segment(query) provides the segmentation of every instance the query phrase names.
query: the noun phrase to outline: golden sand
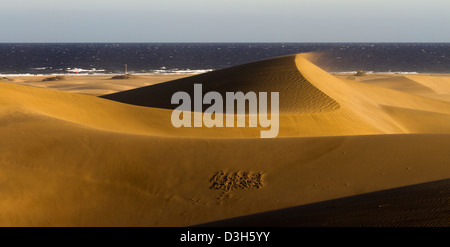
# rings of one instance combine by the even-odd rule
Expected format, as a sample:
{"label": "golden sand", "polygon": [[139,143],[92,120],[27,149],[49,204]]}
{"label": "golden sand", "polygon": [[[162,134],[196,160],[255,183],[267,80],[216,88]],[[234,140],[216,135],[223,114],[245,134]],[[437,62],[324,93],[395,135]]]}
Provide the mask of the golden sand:
{"label": "golden sand", "polygon": [[[0,226],[188,226],[293,207],[450,178],[450,77],[430,75],[370,75],[363,77],[352,77],[331,75],[310,62],[308,55],[300,54],[276,58],[193,76],[143,76],[126,80],[111,80],[106,76],[73,76],[60,81],[44,81],[38,77],[20,77],[0,81]],[[192,91],[194,83],[202,83],[205,91],[280,92],[280,131],[277,139],[259,139],[260,128],[176,128],[172,126],[170,97],[177,91]]]}

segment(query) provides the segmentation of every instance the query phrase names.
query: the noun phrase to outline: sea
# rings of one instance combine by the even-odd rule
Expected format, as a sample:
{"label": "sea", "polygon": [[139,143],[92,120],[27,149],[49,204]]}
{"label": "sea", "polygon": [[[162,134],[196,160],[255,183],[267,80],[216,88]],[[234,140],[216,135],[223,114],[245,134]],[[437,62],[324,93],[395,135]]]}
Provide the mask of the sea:
{"label": "sea", "polygon": [[4,77],[13,76],[36,75],[81,75],[86,74],[103,75],[128,73],[133,74],[197,74],[279,56],[299,53],[316,52],[317,64],[330,73],[351,73],[361,70],[367,73],[384,73],[401,74],[434,73],[439,74],[450,73],[450,43],[0,43],[0,76]]}

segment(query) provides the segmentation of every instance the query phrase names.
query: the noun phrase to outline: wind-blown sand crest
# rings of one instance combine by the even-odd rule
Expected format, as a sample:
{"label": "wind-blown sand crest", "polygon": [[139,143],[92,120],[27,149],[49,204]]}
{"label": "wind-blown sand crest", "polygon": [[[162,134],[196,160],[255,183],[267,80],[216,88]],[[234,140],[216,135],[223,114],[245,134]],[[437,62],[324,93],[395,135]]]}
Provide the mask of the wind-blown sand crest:
{"label": "wind-blown sand crest", "polygon": [[[307,55],[301,54],[271,59],[97,97],[67,92],[0,82],[0,179],[2,191],[0,195],[0,226],[188,226],[315,203],[450,178],[450,102],[447,97],[450,85],[439,81],[437,77],[413,76],[398,83],[420,83],[414,90],[404,90],[400,87],[389,87],[380,82],[360,82],[331,75],[310,62]],[[193,92],[194,83],[202,83],[204,91],[231,92],[280,92],[280,131],[277,139],[259,139],[260,128],[176,128],[171,125],[170,117],[174,106],[170,104],[172,93],[179,91]]]}

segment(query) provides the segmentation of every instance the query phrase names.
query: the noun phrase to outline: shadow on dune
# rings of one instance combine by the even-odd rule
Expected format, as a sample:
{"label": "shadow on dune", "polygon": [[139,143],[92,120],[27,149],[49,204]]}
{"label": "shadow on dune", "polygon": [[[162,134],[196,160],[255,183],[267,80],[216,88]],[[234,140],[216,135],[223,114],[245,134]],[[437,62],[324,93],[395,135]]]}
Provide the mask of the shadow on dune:
{"label": "shadow on dune", "polygon": [[245,216],[202,224],[195,226],[210,227],[264,226],[278,227],[287,226],[328,226],[333,227],[337,226],[350,227],[416,227],[420,226],[427,227],[446,227],[450,226],[450,179],[442,180],[365,194],[306,205],[277,210]]}

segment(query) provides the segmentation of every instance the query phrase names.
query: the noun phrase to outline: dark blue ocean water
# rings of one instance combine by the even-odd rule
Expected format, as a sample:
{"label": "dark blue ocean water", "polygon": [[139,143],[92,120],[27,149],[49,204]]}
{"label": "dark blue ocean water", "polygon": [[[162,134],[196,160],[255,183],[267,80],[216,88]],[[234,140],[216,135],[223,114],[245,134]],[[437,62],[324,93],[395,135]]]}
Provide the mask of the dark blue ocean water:
{"label": "dark blue ocean water", "polygon": [[117,74],[124,73],[126,64],[129,73],[159,74],[164,73],[199,73],[228,67],[272,57],[312,51],[321,52],[321,58],[317,62],[321,67],[330,72],[349,72],[359,70],[378,72],[407,73],[450,73],[450,43],[281,43],[114,43],[90,43],[71,44],[67,43],[59,44],[54,43],[46,44],[5,44],[0,44],[0,75],[6,76],[10,75],[37,74]]}

